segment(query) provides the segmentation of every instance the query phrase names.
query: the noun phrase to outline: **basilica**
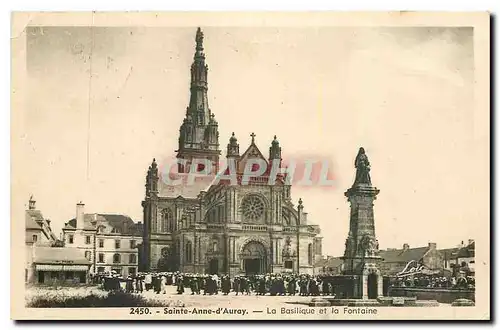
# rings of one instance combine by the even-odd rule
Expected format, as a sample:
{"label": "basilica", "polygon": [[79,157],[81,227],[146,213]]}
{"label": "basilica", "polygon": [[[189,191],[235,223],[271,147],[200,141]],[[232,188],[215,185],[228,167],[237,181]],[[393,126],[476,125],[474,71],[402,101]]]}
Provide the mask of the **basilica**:
{"label": "basilica", "polygon": [[[269,168],[271,163],[281,163],[281,149],[276,137],[271,141],[267,158],[259,149],[256,142],[256,135],[252,133],[249,145],[242,154],[234,132],[228,141],[225,158],[235,164],[237,184],[228,184],[223,180],[217,180],[218,173],[226,173],[220,166],[221,151],[219,141],[218,123],[208,104],[207,66],[203,46],[203,32],[198,28],[196,35],[196,48],[191,71],[190,101],[179,134],[178,148],[176,156],[180,161],[175,174],[161,172],[155,159],[147,171],[145,197],[142,203],[144,220],[143,243],[141,250],[141,268],[146,271],[179,271],[189,273],[213,273],[234,275],[290,272],[313,274],[315,260],[321,257],[321,239],[319,226],[310,224],[301,199],[295,206],[291,198],[291,186],[285,179],[286,175],[277,175],[275,179],[269,180],[271,173],[266,169],[263,174],[242,185],[242,176],[247,163],[257,160]],[[213,171],[184,184],[172,185],[166,176],[174,175],[178,180],[190,176],[192,161],[202,159],[212,164]]]}

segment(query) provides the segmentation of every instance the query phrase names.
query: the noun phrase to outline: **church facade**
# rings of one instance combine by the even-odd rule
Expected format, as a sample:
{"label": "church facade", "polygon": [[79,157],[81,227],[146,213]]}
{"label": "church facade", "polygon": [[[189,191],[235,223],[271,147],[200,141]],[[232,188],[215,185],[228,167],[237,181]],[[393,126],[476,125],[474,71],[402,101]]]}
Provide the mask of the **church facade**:
{"label": "church facade", "polygon": [[[177,271],[195,273],[255,274],[289,272],[313,274],[315,258],[321,258],[321,239],[319,226],[309,223],[302,200],[295,206],[291,197],[291,187],[287,182],[285,173],[272,176],[271,164],[281,165],[281,150],[276,135],[270,143],[269,154],[265,156],[256,145],[256,135],[252,133],[249,146],[241,154],[237,138],[233,132],[227,145],[225,162],[235,165],[221,169],[221,151],[219,141],[218,123],[208,104],[207,67],[203,50],[203,32],[198,28],[196,35],[196,49],[191,70],[190,102],[179,132],[179,145],[176,156],[179,162],[176,174],[160,172],[155,159],[147,171],[145,197],[142,203],[144,215],[144,229],[140,268],[147,271]],[[250,162],[254,167],[256,160],[266,167],[262,174],[246,181],[243,175]],[[236,182],[221,179],[220,174],[226,174],[234,170]],[[188,179],[195,169],[199,169],[208,171],[203,175],[196,175],[194,180]],[[202,164],[192,165],[201,159],[211,165],[210,170]],[[171,184],[172,175],[178,180],[184,180],[182,184]]]}

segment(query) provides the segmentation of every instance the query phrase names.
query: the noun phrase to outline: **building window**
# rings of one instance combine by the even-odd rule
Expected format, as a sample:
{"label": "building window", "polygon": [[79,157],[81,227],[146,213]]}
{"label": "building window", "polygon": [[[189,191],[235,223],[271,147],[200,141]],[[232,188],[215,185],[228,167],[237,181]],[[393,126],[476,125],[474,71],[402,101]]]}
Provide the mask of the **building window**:
{"label": "building window", "polygon": [[313,264],[313,244],[309,244],[308,247],[308,264],[311,265]]}
{"label": "building window", "polygon": [[33,235],[32,238],[33,242],[37,242],[37,235]]}
{"label": "building window", "polygon": [[186,244],[185,253],[185,259],[186,263],[192,263],[192,244],[189,240]]}
{"label": "building window", "polygon": [[120,249],[120,240],[115,240],[115,249]]}
{"label": "building window", "polygon": [[98,267],[97,270],[98,273],[104,273],[105,271],[105,267]]}
{"label": "building window", "polygon": [[218,250],[218,246],[217,242],[213,242],[213,248],[212,246],[213,252],[217,252]]}
{"label": "building window", "polygon": [[293,269],[293,261],[285,261],[285,268],[288,269]]}
{"label": "building window", "polygon": [[85,236],[85,244],[91,244],[91,236]]}
{"label": "building window", "polygon": [[69,244],[73,244],[74,242],[74,236],[73,235],[69,235],[68,238],[68,242]]}
{"label": "building window", "polygon": [[173,213],[171,209],[164,209],[162,212],[161,217],[160,228],[160,232],[170,232],[174,231],[173,217]]}
{"label": "building window", "polygon": [[117,253],[113,255],[113,263],[119,263],[121,262],[121,258],[120,254]]}
{"label": "building window", "polygon": [[85,258],[90,261],[91,259],[91,251],[85,251]]}
{"label": "building window", "polygon": [[119,275],[121,275],[122,269],[120,268],[112,268],[112,272],[114,272],[118,274]]}
{"label": "building window", "polygon": [[103,253],[99,253],[98,258],[98,262],[100,263],[104,263],[104,255]]}
{"label": "building window", "polygon": [[136,255],[134,254],[130,254],[129,257],[129,263],[133,264],[136,263],[137,259],[136,261]]}
{"label": "building window", "polygon": [[104,246],[104,239],[99,239],[99,248],[103,248]]}
{"label": "building window", "polygon": [[136,268],[135,267],[132,267],[128,268],[128,274],[132,276],[134,276],[136,272]]}
{"label": "building window", "polygon": [[136,241],[134,240],[130,240],[130,247],[131,249],[135,249],[136,247]]}

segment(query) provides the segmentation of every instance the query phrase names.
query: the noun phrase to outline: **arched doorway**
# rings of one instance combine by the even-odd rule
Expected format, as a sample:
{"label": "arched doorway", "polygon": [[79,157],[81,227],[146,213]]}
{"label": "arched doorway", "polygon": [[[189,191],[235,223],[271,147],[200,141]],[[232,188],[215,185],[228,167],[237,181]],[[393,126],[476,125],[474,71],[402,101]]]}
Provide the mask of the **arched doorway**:
{"label": "arched doorway", "polygon": [[378,277],[376,273],[370,273],[368,276],[367,282],[368,290],[368,299],[376,299],[378,295]]}
{"label": "arched doorway", "polygon": [[267,272],[267,255],[265,246],[261,242],[255,241],[251,241],[245,245],[242,251],[241,258],[243,262],[243,269],[246,275],[263,274]]}

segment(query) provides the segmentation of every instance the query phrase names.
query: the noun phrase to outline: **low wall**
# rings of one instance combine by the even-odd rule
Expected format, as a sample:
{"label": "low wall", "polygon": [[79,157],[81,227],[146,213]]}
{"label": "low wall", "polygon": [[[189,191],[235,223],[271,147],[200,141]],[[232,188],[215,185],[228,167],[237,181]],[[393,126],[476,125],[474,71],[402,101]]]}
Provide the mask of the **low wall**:
{"label": "low wall", "polygon": [[451,303],[457,299],[467,299],[475,301],[475,290],[467,289],[453,289],[431,288],[419,288],[397,287],[391,287],[388,291],[388,295],[395,297],[399,296],[402,297],[415,297],[419,300],[436,300],[441,303]]}

